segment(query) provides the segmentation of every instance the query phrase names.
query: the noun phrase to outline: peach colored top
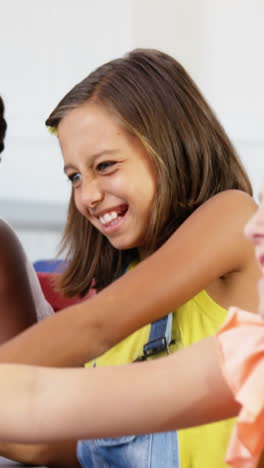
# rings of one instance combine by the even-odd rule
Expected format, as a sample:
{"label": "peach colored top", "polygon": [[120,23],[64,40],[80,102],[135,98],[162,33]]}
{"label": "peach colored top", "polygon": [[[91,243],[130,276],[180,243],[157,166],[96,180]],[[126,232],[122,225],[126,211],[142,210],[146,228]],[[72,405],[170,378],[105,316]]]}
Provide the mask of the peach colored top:
{"label": "peach colored top", "polygon": [[262,451],[264,447],[264,321],[257,315],[249,313],[237,308],[231,308],[226,320],[217,334],[217,338],[219,345],[222,367],[224,374],[234,394],[236,399],[241,405],[241,409],[237,421],[233,430],[225,461],[232,466],[236,468],[256,468]]}

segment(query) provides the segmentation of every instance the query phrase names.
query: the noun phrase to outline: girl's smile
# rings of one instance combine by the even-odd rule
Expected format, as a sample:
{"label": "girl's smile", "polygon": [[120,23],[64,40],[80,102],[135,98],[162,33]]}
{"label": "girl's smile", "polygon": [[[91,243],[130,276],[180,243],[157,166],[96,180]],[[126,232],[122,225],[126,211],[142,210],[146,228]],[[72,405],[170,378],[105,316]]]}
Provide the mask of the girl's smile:
{"label": "girl's smile", "polygon": [[64,169],[73,186],[75,204],[79,211],[100,231],[106,236],[116,249],[147,248],[144,242],[150,219],[157,185],[154,165],[147,151],[138,138],[124,129],[115,115],[100,105],[90,102],[82,105],[71,111],[63,118],[58,127],[58,134],[65,164]]}
{"label": "girl's smile", "polygon": [[126,204],[120,206],[106,210],[105,209],[103,213],[97,215],[98,218],[99,216],[99,220],[102,225],[102,230],[106,233],[108,233],[113,232],[119,228],[122,223],[123,223],[127,213],[128,207]]}

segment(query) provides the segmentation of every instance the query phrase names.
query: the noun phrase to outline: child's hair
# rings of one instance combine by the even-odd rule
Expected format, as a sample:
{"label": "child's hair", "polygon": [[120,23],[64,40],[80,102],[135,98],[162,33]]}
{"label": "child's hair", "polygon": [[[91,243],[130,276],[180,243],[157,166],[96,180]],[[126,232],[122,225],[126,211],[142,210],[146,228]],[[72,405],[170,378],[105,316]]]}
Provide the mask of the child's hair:
{"label": "child's hair", "polygon": [[[124,128],[138,137],[155,163],[158,175],[158,186],[148,231],[145,238],[150,252],[154,251],[165,242],[176,229],[193,211],[216,193],[229,189],[239,189],[251,194],[252,190],[248,177],[227,135],[195,84],[182,66],[173,58],[159,51],[150,49],[136,49],[122,58],[111,61],[101,66],[73,88],[61,101],[46,121],[46,125],[56,129],[66,114],[86,102],[91,101],[109,109],[116,114]],[[65,294],[72,295],[77,293],[83,295],[91,285],[91,281],[95,277],[97,289],[101,289],[117,278],[130,260],[137,253],[134,251],[119,251],[112,247],[109,241],[85,218],[77,211],[72,194],[69,206],[68,218],[64,234],[62,246],[68,253],[69,265],[62,279],[62,288]]]}
{"label": "child's hair", "polygon": [[2,99],[0,95],[0,153],[3,151],[4,147],[4,141],[7,125],[7,124],[4,118],[4,104]]}

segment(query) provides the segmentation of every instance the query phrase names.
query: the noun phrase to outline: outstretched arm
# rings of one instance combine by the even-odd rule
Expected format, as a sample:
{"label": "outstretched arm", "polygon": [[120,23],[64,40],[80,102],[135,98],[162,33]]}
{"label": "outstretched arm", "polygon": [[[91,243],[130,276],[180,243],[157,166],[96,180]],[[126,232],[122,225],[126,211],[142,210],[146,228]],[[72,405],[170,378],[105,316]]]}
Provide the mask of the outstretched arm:
{"label": "outstretched arm", "polygon": [[[253,280],[250,285],[246,274],[241,280],[235,304],[253,311],[257,309],[257,297],[255,293],[255,282],[257,278],[253,248],[245,238],[243,232],[244,225],[256,208],[254,201],[246,194],[236,191],[226,191],[215,196],[194,212],[161,248],[131,271],[116,281],[96,296],[83,303],[70,307],[24,332],[0,348],[0,362],[12,362],[52,366],[78,366],[101,354],[137,329],[164,316],[184,303],[200,291],[206,288],[216,279],[224,276],[229,272],[240,272],[251,268]],[[256,296],[255,302],[248,299]],[[227,302],[225,306],[234,305]]]}
{"label": "outstretched arm", "polygon": [[0,365],[0,379],[2,383],[0,388],[1,418],[0,438],[21,442],[42,442],[76,438],[114,437],[119,435],[172,430],[207,423],[236,415],[240,407],[235,401],[221,371],[216,341],[215,337],[210,337],[168,357],[145,363],[140,363],[112,368],[84,369],[57,369],[10,365]]}

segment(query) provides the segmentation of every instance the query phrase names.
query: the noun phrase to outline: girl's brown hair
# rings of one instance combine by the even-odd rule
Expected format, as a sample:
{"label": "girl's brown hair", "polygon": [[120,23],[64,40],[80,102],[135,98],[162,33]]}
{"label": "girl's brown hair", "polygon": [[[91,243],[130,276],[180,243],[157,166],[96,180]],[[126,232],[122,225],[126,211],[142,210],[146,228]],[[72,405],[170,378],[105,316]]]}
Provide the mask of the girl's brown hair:
{"label": "girl's brown hair", "polygon": [[[64,116],[73,109],[90,100],[108,108],[116,114],[125,128],[136,135],[147,149],[155,164],[158,175],[158,186],[150,223],[145,239],[151,253],[164,243],[185,219],[198,207],[216,193],[229,189],[238,189],[252,194],[250,182],[229,138],[197,87],[185,70],[175,59],[157,50],[145,49],[136,49],[122,58],[114,60],[103,65],[78,84],[63,98],[47,120],[46,125],[57,128]],[[131,259],[137,255],[135,251],[119,251],[112,247],[108,240],[89,223],[76,209],[72,194],[62,246],[67,252],[68,266],[63,276],[61,285],[65,294],[72,295],[77,294],[84,295],[89,288],[94,277],[97,288],[101,289],[118,277]]]}

